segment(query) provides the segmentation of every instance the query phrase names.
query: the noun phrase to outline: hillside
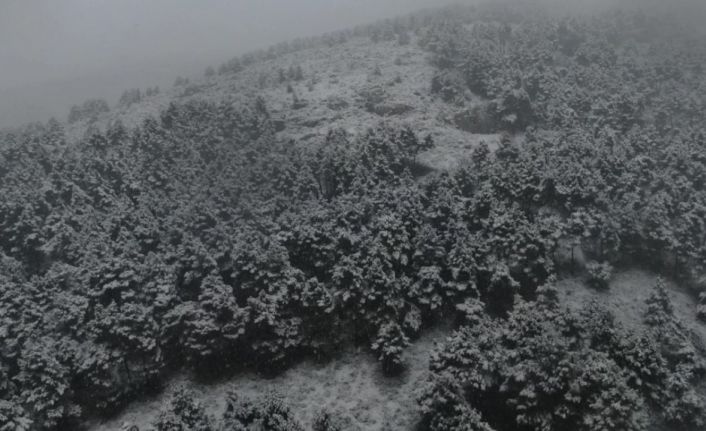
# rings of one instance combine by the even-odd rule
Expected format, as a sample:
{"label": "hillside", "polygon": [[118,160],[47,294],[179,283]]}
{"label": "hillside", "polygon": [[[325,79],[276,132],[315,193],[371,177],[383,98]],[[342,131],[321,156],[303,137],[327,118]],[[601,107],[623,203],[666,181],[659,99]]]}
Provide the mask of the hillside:
{"label": "hillside", "polygon": [[[482,140],[492,147],[497,146],[499,133],[472,133],[460,129],[453,124],[455,114],[475,104],[473,94],[467,93],[468,103],[459,105],[445,102],[431,93],[431,82],[438,70],[431,64],[431,53],[419,45],[419,37],[410,34],[410,40],[402,46],[396,38],[372,43],[368,35],[348,39],[333,46],[318,46],[260,61],[237,73],[194,78],[187,84],[164,90],[157,95],[146,97],[138,102],[92,119],[90,125],[101,128],[118,119],[129,127],[135,127],[148,116],[156,116],[172,102],[193,99],[205,99],[216,101],[237,99],[246,95],[262,97],[270,113],[277,121],[277,139],[284,141],[292,140],[301,145],[312,145],[323,139],[330,130],[343,129],[354,135],[364,133],[370,125],[382,121],[398,125],[414,125],[414,131],[420,135],[432,134],[436,147],[420,155],[420,160],[434,168],[447,169],[456,165],[473,146]],[[280,83],[279,70],[287,72],[294,66],[300,67],[303,75],[297,80],[286,78]],[[77,139],[86,132],[86,121],[68,128],[67,133]],[[379,112],[372,112],[366,108],[366,97],[381,98]],[[295,109],[295,100],[300,104]]]}
{"label": "hillside", "polygon": [[128,89],[115,107],[97,98],[72,108],[67,122],[51,121],[0,133],[0,338],[0,430],[108,430],[135,423],[143,431],[404,429],[443,430],[698,430],[706,424],[706,137],[706,49],[671,17],[632,10],[560,19],[537,7],[496,4],[443,8],[276,46],[209,67],[203,77],[178,78],[171,89]]}

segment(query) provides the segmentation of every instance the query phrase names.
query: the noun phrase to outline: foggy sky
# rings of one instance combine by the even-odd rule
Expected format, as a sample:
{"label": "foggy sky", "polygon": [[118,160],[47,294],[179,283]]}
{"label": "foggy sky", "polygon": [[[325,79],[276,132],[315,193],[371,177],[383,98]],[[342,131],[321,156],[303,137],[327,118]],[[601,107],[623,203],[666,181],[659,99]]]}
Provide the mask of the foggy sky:
{"label": "foggy sky", "polygon": [[63,120],[68,112],[68,107],[91,97],[104,97],[112,105],[126,88],[158,85],[168,88],[178,75],[200,75],[207,65],[217,65],[241,53],[298,37],[311,36],[413,11],[421,8],[451,3],[451,0],[0,0],[0,127],[33,120],[45,120],[52,115]]}
{"label": "foggy sky", "polygon": [[[91,97],[105,98],[112,106],[126,88],[154,86],[169,87],[178,75],[200,75],[208,64],[215,66],[239,54],[293,38],[315,35],[410,12],[423,8],[478,0],[27,0],[0,0],[0,127],[36,120],[44,121],[51,116],[64,120],[70,106]],[[543,0],[557,2],[562,5],[609,4],[620,0]],[[673,5],[675,0],[623,0],[641,3],[652,2]],[[706,3],[706,0],[677,0],[683,2]]]}

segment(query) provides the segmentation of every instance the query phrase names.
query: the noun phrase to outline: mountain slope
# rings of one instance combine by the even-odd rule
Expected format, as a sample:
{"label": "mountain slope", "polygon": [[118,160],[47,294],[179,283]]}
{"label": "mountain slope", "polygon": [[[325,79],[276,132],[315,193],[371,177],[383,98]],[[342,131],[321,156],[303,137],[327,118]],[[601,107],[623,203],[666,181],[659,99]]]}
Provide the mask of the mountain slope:
{"label": "mountain slope", "polygon": [[[492,147],[497,146],[500,138],[498,133],[484,134],[471,133],[454,126],[454,115],[465,106],[447,103],[431,92],[432,79],[437,73],[437,68],[431,64],[431,54],[419,45],[419,37],[412,34],[404,44],[395,39],[371,43],[369,36],[354,36],[332,46],[320,45],[257,62],[238,72],[193,79],[189,84],[162,90],[158,95],[146,97],[139,102],[103,115],[90,122],[94,127],[103,128],[112,121],[119,120],[129,127],[138,126],[147,116],[156,116],[173,101],[182,101],[190,99],[231,100],[255,96],[263,98],[278,127],[277,138],[284,141],[292,139],[299,145],[317,145],[330,130],[341,128],[355,135],[364,133],[371,125],[381,121],[403,125],[412,125],[416,133],[425,136],[430,133],[436,143],[435,148],[421,155],[419,160],[435,168],[447,169],[456,165],[478,142],[483,141]],[[68,127],[67,133],[77,139],[85,133],[87,125],[82,123]],[[288,72],[294,66],[301,68],[302,77],[298,79],[280,78],[280,71]],[[365,107],[371,101],[381,104],[375,109]],[[469,92],[466,96],[469,100],[480,99]]]}
{"label": "mountain slope", "polygon": [[[313,420],[316,429],[334,429],[338,420],[364,428],[586,430],[700,429],[706,421],[702,320],[706,315],[706,265],[705,50],[684,31],[668,41],[655,36],[674,23],[668,18],[629,12],[562,20],[530,7],[493,5],[477,8],[448,8],[278,46],[233,59],[197,79],[179,78],[172,89],[127,90],[116,109],[94,100],[73,109],[69,125],[53,121],[0,134],[0,250],[0,396],[0,419],[16,429],[78,429],[89,420],[148,410],[135,419],[160,431],[213,428],[295,430],[312,425],[313,403],[351,388],[336,368],[365,371],[359,389]],[[426,336],[448,326],[447,339],[432,348]],[[147,393],[164,394],[136,406],[130,403]],[[646,266],[670,282],[632,270]],[[280,386],[278,395],[255,389]],[[385,411],[397,422],[386,424]]]}

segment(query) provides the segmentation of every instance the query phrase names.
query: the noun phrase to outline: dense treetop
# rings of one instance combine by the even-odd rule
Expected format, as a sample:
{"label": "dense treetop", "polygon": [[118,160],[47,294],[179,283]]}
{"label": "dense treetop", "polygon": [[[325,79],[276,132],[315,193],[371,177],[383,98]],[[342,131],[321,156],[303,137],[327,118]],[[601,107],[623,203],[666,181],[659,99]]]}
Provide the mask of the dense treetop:
{"label": "dense treetop", "polygon": [[[423,131],[382,121],[357,134],[335,128],[310,147],[282,140],[263,98],[217,102],[196,96],[178,100],[132,129],[115,120],[105,128],[87,127],[84,138],[67,141],[63,124],[55,120],[0,134],[0,430],[74,429],[86,415],[113,413],[137,394],[160,385],[171,369],[187,368],[203,375],[248,367],[276,373],[305,356],[327,358],[348,342],[367,346],[388,375],[404,369],[403,351],[427,326],[450,319],[458,330],[431,355],[431,378],[420,397],[421,427],[431,430],[641,430],[654,423],[696,429],[704,424],[702,350],[673,313],[661,282],[654,287],[643,332],[624,329],[599,305],[571,313],[557,304],[554,282],[565,270],[557,248],[568,241],[594,261],[587,268],[590,285],[606,290],[612,269],[642,261],[702,291],[706,261],[706,168],[704,51],[682,37],[655,39],[653,32],[668,25],[643,14],[616,14],[584,19],[554,19],[540,13],[493,7],[446,9],[285,45],[233,60],[208,72],[208,79],[238,72],[264,57],[306,48],[310,43],[344,44],[349,37],[422,44],[438,69],[429,91],[460,109],[456,126],[475,132],[504,134],[497,151],[478,145],[457,170],[422,175],[417,156],[435,144]],[[303,429],[277,395],[252,403],[233,394],[222,419],[209,418],[185,391],[160,417],[157,429]],[[70,123],[106,114],[107,103],[95,99],[71,110]],[[315,429],[341,429],[334,418],[323,411]],[[128,90],[120,101],[123,108],[140,102],[140,90]],[[280,85],[300,79],[301,69],[291,68]],[[478,103],[464,107],[462,97],[468,89]]]}

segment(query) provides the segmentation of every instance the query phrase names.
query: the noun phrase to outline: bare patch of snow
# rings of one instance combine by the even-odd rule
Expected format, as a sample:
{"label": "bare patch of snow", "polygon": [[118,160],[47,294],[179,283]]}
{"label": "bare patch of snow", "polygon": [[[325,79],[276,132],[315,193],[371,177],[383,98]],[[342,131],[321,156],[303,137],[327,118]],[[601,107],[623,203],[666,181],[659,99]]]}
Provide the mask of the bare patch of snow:
{"label": "bare patch of snow", "polygon": [[357,430],[411,429],[419,421],[415,398],[418,389],[428,374],[429,355],[436,343],[444,341],[449,332],[448,328],[438,328],[427,332],[405,351],[406,372],[396,377],[384,377],[378,362],[368,353],[351,350],[325,364],[306,361],[273,378],[267,378],[255,373],[239,374],[226,381],[210,384],[201,383],[186,373],[174,377],[160,394],[154,397],[135,401],[117,416],[99,423],[90,423],[87,428],[91,431],[110,431],[119,429],[124,422],[138,426],[141,431],[149,430],[163,407],[167,406],[177,388],[186,387],[193,391],[198,399],[214,417],[220,417],[225,407],[226,394],[234,389],[241,396],[254,399],[271,391],[277,391],[284,395],[295,413],[305,426],[311,424],[316,414],[323,408],[340,416],[348,425],[346,429]]}

